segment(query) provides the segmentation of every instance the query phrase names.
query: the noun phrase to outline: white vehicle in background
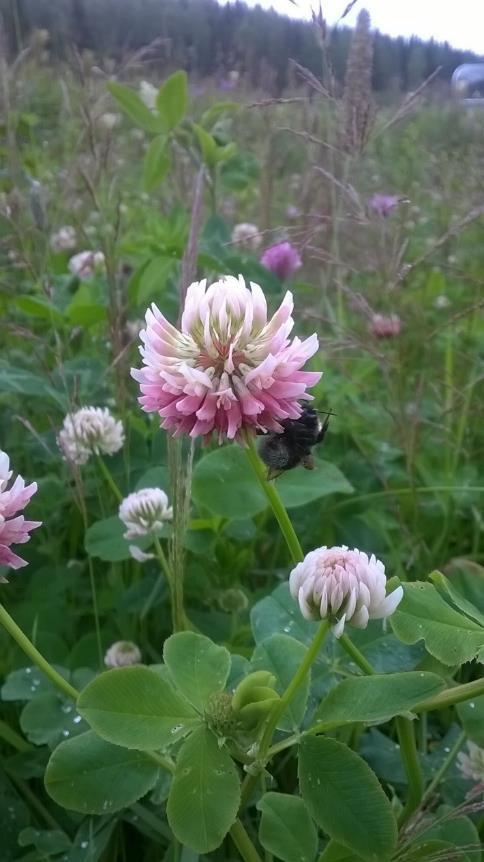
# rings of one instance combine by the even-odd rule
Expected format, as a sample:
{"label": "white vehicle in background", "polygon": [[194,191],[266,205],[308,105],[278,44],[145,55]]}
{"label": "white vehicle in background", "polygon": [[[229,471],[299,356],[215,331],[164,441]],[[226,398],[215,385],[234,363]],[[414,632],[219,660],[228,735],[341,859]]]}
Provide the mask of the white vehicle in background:
{"label": "white vehicle in background", "polygon": [[484,63],[466,63],[456,68],[452,75],[451,84],[453,92],[462,103],[469,106],[484,106]]}

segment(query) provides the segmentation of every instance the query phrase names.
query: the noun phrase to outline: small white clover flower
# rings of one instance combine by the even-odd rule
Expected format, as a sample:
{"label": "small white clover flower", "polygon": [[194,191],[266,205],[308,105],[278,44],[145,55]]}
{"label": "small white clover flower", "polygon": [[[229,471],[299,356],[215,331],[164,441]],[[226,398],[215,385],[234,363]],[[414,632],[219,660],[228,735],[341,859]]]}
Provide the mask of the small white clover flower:
{"label": "small white clover flower", "polygon": [[132,539],[148,535],[160,529],[165,521],[171,520],[173,516],[173,510],[168,504],[168,498],[165,492],[159,488],[144,488],[129,495],[122,501],[119,507],[119,517],[127,528],[123,536],[127,539]]}
{"label": "small white clover flower", "polygon": [[232,242],[240,247],[255,251],[260,247],[261,239],[259,228],[255,225],[251,223],[241,223],[234,226],[232,233]]}
{"label": "small white clover flower", "polygon": [[81,280],[86,280],[92,277],[96,271],[101,270],[105,264],[105,258],[103,253],[99,251],[95,252],[91,251],[82,251],[70,258],[68,266],[70,272]]}
{"label": "small white clover flower", "polygon": [[385,619],[393,613],[403,597],[403,589],[400,585],[386,597],[386,585],[385,568],[382,562],[357,549],[349,550],[346,546],[326,548],[322,547],[309,552],[302,561],[291,572],[289,582],[291,594],[299,603],[301,612],[305,618],[310,620],[330,619],[335,637],[341,637],[346,623],[358,628],[366,628],[369,619]]}
{"label": "small white clover flower", "polygon": [[69,225],[67,225],[62,227],[50,237],[50,245],[52,250],[57,253],[74,249],[77,241],[75,228]]}
{"label": "small white clover flower", "polygon": [[158,92],[158,88],[149,82],[145,80],[140,82],[139,89],[139,95],[141,99],[144,103],[150,110],[154,111],[156,107],[156,103]]}
{"label": "small white clover flower", "polygon": [[115,419],[107,408],[91,407],[84,407],[66,416],[61,430],[58,436],[58,445],[66,460],[78,466],[86,464],[92,454],[114,454],[122,448],[124,441],[124,430],[121,422]]}
{"label": "small white clover flower", "polygon": [[135,643],[128,641],[118,641],[111,645],[105,654],[104,661],[106,667],[111,668],[123,667],[141,663],[141,653],[139,648]]}
{"label": "small white clover flower", "polygon": [[484,783],[484,749],[480,747],[472,741],[467,741],[468,755],[461,751],[457,757],[457,766],[459,770],[464,777],[475,781],[479,783]]}
{"label": "small white clover flower", "polygon": [[108,132],[113,130],[120,122],[120,115],[111,112],[107,112],[98,117],[98,126],[103,130]]}

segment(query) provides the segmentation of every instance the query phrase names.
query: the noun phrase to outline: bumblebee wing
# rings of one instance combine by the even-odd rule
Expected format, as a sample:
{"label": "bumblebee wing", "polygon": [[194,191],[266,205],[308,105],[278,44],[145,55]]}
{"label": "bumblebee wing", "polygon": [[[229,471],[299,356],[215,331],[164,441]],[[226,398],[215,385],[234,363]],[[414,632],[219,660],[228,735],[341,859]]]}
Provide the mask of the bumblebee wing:
{"label": "bumblebee wing", "polygon": [[315,442],[318,443],[324,442],[323,441],[326,433],[328,429],[329,425],[330,414],[328,414],[318,434]]}

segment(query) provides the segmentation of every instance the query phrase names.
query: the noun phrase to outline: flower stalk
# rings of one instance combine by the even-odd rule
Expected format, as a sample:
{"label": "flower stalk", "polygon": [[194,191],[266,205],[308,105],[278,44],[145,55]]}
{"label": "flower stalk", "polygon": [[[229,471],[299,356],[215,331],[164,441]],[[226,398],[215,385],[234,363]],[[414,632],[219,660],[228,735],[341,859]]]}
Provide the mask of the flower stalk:
{"label": "flower stalk", "polygon": [[76,701],[80,693],[66,680],[54,668],[43,656],[15,622],[2,604],[0,604],[0,623],[16,642],[21,649],[64,695]]}
{"label": "flower stalk", "polygon": [[246,447],[244,448],[247,458],[262,489],[267,498],[287,545],[294,563],[300,562],[304,556],[301,546],[285,507],[274,484],[267,481],[263,464],[257,453],[254,443],[253,437],[247,435],[246,440]]}
{"label": "flower stalk", "polygon": [[[415,734],[412,722],[402,716],[397,716],[395,720],[399,741],[402,760],[407,777],[409,790],[406,802],[399,819],[399,825],[403,825],[420,804],[423,796],[424,782],[419,758],[416,745]],[[340,643],[358,667],[367,675],[374,675],[374,670],[369,662],[347,636],[343,635],[340,639]]]}

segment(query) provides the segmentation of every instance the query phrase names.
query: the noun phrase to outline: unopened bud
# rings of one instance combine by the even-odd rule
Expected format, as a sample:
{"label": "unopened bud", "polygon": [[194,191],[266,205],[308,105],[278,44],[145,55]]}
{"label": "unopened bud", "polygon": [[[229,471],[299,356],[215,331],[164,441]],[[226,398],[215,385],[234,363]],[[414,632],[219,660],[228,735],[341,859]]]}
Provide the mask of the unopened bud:
{"label": "unopened bud", "polygon": [[248,730],[253,730],[263,721],[271,710],[275,701],[279,700],[279,696],[274,688],[276,681],[275,676],[267,671],[257,671],[250,674],[240,682],[235,691],[232,700],[232,707],[236,716],[244,727]]}
{"label": "unopened bud", "polygon": [[232,706],[232,699],[230,694],[225,692],[219,692],[212,695],[209,700],[206,707],[205,716],[208,724],[217,735],[222,736],[233,736],[237,729],[237,721]]}

